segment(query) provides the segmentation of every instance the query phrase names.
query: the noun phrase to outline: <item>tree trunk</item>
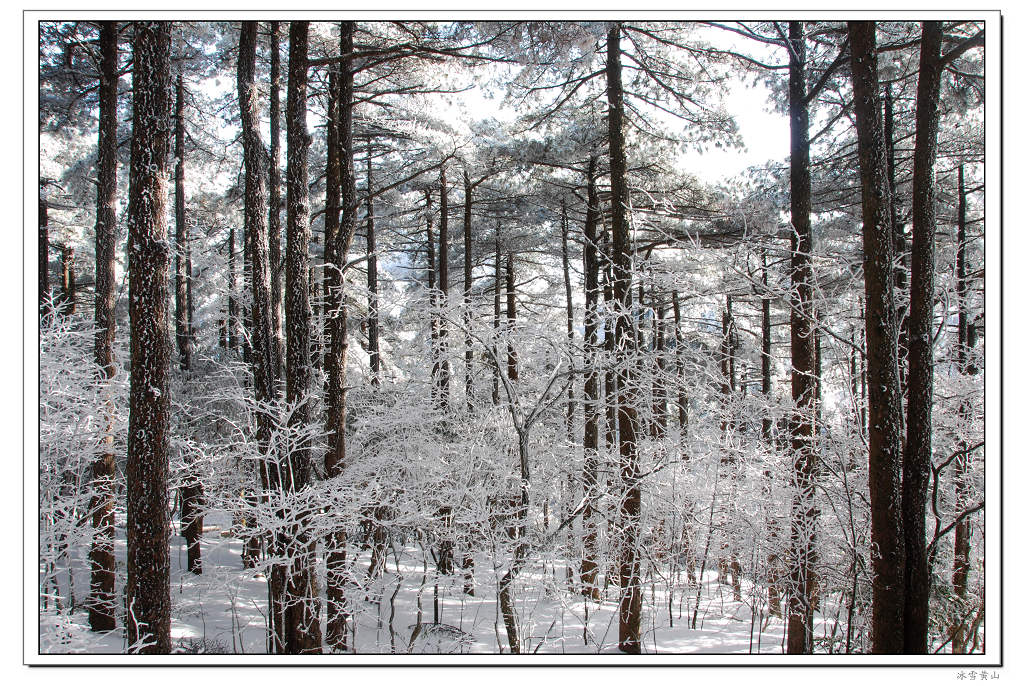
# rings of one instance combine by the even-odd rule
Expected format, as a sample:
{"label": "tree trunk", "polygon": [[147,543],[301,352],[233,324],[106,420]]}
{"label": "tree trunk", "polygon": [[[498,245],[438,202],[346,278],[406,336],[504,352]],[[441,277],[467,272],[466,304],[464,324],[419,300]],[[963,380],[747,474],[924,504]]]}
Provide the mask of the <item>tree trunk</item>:
{"label": "tree trunk", "polygon": [[[97,201],[95,235],[96,268],[95,273],[95,363],[101,369],[101,380],[111,380],[116,374],[113,349],[116,325],[114,313],[116,283],[115,278],[117,135],[118,44],[116,22],[103,21],[100,28],[99,138],[97,156]],[[111,421],[108,417],[100,451],[92,465],[93,489],[94,494],[90,506],[94,536],[90,552],[91,570],[89,609],[90,628],[94,631],[112,631],[116,625],[115,581],[116,567],[114,551],[115,526],[114,513],[115,501],[114,488],[115,458]],[[108,405],[105,409],[108,414],[114,409]]]}
{"label": "tree trunk", "polygon": [[515,286],[515,276],[512,250],[507,250],[505,276],[506,284],[506,315],[507,333],[509,338],[507,346],[507,372],[509,380],[514,382],[519,380],[519,371],[518,354],[512,342],[517,320],[517,306]]}
{"label": "tree trunk", "polygon": [[467,409],[471,412],[473,408],[472,391],[472,370],[473,358],[472,339],[469,334],[471,322],[471,311],[470,294],[472,286],[472,191],[474,186],[470,181],[468,171],[463,170],[464,190],[464,220],[463,229],[464,251],[464,305],[463,322],[466,333],[465,338],[465,393]]}
{"label": "tree trunk", "polygon": [[[569,222],[564,198],[561,207],[561,230],[563,279],[566,298],[566,323],[569,348],[572,350],[574,345],[574,319],[572,291],[572,285],[570,277],[568,239],[568,232]],[[576,405],[574,392],[575,376],[570,372],[568,379],[566,414],[566,433],[570,445],[575,442],[574,433],[575,413]]]}
{"label": "tree trunk", "polygon": [[442,164],[440,171],[440,209],[438,247],[439,306],[441,310],[438,321],[438,350],[440,366],[439,383],[439,391],[442,410],[446,416],[450,405],[450,365],[448,357],[448,325],[447,320],[449,301],[449,277],[448,268],[449,256],[448,247],[449,243],[448,226],[448,192],[445,166]]}
{"label": "tree trunk", "polygon": [[129,178],[128,241],[131,360],[131,383],[126,471],[127,489],[127,582],[125,590],[128,643],[137,646],[137,652],[149,654],[170,653],[169,523],[167,508],[169,459],[170,390],[168,380],[169,352],[168,311],[167,196],[170,105],[170,58],[171,26],[169,22],[136,22],[133,46],[133,122]]}
{"label": "tree trunk", "polygon": [[[346,426],[347,408],[346,367],[348,347],[347,312],[342,273],[355,232],[357,204],[353,156],[354,144],[352,128],[353,88],[353,22],[340,22],[340,45],[341,61],[338,71],[331,73],[330,104],[328,114],[328,159],[327,188],[341,189],[340,199],[336,190],[328,197],[327,227],[325,248],[328,255],[325,276],[328,348],[325,366],[328,378],[326,429],[328,433],[328,449],[324,464],[327,478],[337,478],[346,468]],[[327,646],[336,651],[347,650],[346,633],[347,618],[345,594],[346,544],[344,531],[335,531],[329,538],[330,551],[327,556]],[[339,224],[338,209],[342,212]]]}
{"label": "tree trunk", "polygon": [[637,424],[636,395],[631,370],[636,347],[631,312],[631,252],[629,230],[626,215],[627,198],[623,100],[620,51],[620,26],[614,23],[608,33],[607,61],[609,144],[611,191],[613,290],[615,299],[617,364],[619,368],[617,383],[618,405],[617,413],[620,474],[624,494],[621,507],[622,525],[622,540],[620,556],[619,650],[631,654],[639,654],[641,650],[640,630],[642,605],[641,577],[638,553],[641,498],[637,452]]}
{"label": "tree trunk", "polygon": [[430,190],[424,190],[425,199],[426,229],[427,274],[430,312],[430,348],[432,365],[431,378],[431,393],[432,405],[435,409],[440,407],[440,380],[441,372],[439,346],[439,321],[435,250],[433,230],[433,221]]}
{"label": "tree trunk", "polygon": [[273,21],[270,25],[270,130],[269,201],[269,211],[268,234],[271,289],[271,308],[274,348],[274,379],[281,379],[284,375],[284,337],[282,321],[282,262],[280,234],[281,192],[280,165],[281,156],[280,133],[281,124],[280,97],[280,50],[279,46],[280,32],[279,22]]}
{"label": "tree trunk", "polygon": [[894,301],[894,254],[889,215],[887,211],[889,190],[885,172],[885,152],[878,94],[878,80],[874,22],[849,22],[849,30],[858,148],[861,173],[865,276],[867,367],[869,403],[869,486],[872,518],[873,584],[872,652],[884,654],[900,653],[904,649],[905,557],[899,470],[901,446],[902,415],[898,353],[898,325]]}
{"label": "tree trunk", "polygon": [[[242,24],[239,50],[237,87],[241,113],[245,180],[245,232],[249,242],[251,297],[251,359],[255,397],[259,404],[271,404],[275,397],[276,380],[274,376],[276,354],[272,328],[267,199],[263,156],[264,149],[259,130],[258,91],[255,82],[255,60],[258,22],[247,21]],[[274,418],[267,412],[257,412],[257,439],[261,452],[269,451]],[[266,475],[268,467],[265,463],[261,468],[261,473]]]}
{"label": "tree trunk", "polygon": [[[672,294],[672,300],[675,328],[674,332],[676,348],[676,374],[678,387],[677,402],[678,421],[680,432],[680,441],[684,442],[688,434],[688,396],[684,371],[683,345],[681,315],[681,310],[678,292],[674,290]],[[688,459],[684,452],[683,459]]]}
{"label": "tree trunk", "polygon": [[791,279],[794,294],[790,314],[792,371],[791,388],[796,410],[790,421],[791,432],[790,441],[795,460],[794,482],[795,486],[791,535],[793,551],[791,575],[795,588],[790,600],[786,651],[791,654],[810,654],[813,650],[813,606],[810,596],[813,579],[813,544],[817,515],[814,499],[814,490],[817,477],[817,458],[813,441],[813,424],[816,411],[816,398],[814,368],[813,295],[810,165],[810,151],[808,139],[808,115],[805,91],[805,52],[802,22],[790,22],[789,35],[792,50],[789,67],[789,97],[791,144]]}
{"label": "tree trunk", "polygon": [[183,76],[179,73],[176,86],[175,129],[175,254],[175,324],[177,347],[180,360],[180,368],[184,371],[190,370],[191,350],[188,328],[187,278],[185,274],[185,247],[189,241],[185,212],[184,129],[184,95]]}
{"label": "tree trunk", "polygon": [[235,225],[231,224],[229,228],[228,249],[228,290],[227,313],[227,349],[234,350],[238,347],[238,307],[236,297],[237,281]]}
{"label": "tree trunk", "polygon": [[500,330],[501,302],[502,288],[501,283],[501,264],[500,225],[496,225],[494,246],[495,250],[494,292],[493,297],[493,327],[495,351],[494,364],[492,379],[492,404],[497,405],[500,400],[499,392],[500,380],[500,373],[497,354],[497,344]]}
{"label": "tree trunk", "polygon": [[[734,411],[730,404],[730,400],[736,385],[735,381],[733,340],[735,335],[732,314],[732,296],[726,295],[726,305],[722,313],[722,341],[720,345],[720,369],[721,373],[720,390],[722,402],[721,419],[721,430],[723,435],[734,428],[734,423],[731,418]],[[727,452],[723,459],[726,464],[731,464],[735,457]]]}
{"label": "tree trunk", "polygon": [[[969,271],[966,231],[966,214],[967,206],[963,164],[958,167],[958,199],[957,226],[958,233],[955,270],[958,307],[958,330],[957,365],[959,373],[965,377],[977,374],[977,366],[971,358],[976,340],[976,329],[970,323],[970,314],[967,301],[969,284],[967,275]],[[969,518],[964,518],[954,529],[954,560],[951,580],[954,594],[963,607],[967,605],[968,583],[970,568],[970,550],[971,524]],[[970,462],[970,442],[965,436],[958,441],[959,454],[954,463],[954,482],[956,511],[963,511],[967,506],[967,478]],[[954,630],[952,649],[953,654],[963,654],[966,649],[966,628],[962,621]],[[965,427],[970,425],[971,407],[967,401],[960,401],[959,414]]]}
{"label": "tree trunk", "polygon": [[40,180],[38,212],[39,229],[38,240],[39,262],[38,266],[39,290],[39,313],[44,316],[50,313],[51,293],[49,279],[49,250],[48,205],[45,195],[45,182]]}
{"label": "tree trunk", "polygon": [[942,27],[939,21],[925,21],[923,25],[917,104],[917,121],[914,158],[912,262],[909,331],[907,413],[907,435],[903,469],[902,499],[904,532],[906,537],[906,567],[905,580],[907,592],[905,610],[904,652],[910,654],[928,654],[928,603],[930,591],[930,572],[926,536],[926,505],[931,466],[931,418],[933,383],[932,327],[934,287],[934,249],[936,225],[934,201],[934,171],[939,120],[938,108],[940,87]]}
{"label": "tree trunk", "polygon": [[[306,130],[307,68],[309,22],[297,21],[291,23],[289,35],[289,66],[287,108],[287,254],[286,277],[287,358],[286,400],[298,406],[289,419],[289,427],[301,428],[312,423],[311,393],[313,373],[310,348],[311,338],[309,290],[309,252],[310,234],[308,188],[308,156],[309,138]],[[308,533],[300,529],[289,532],[288,553],[291,560],[285,585],[284,622],[284,651],[289,654],[321,653],[321,639],[317,604],[313,592],[313,578],[315,542],[308,539]],[[283,484],[295,491],[301,491],[312,480],[312,463],[309,448],[302,447],[291,451],[285,458],[281,478]]]}
{"label": "tree trunk", "polygon": [[770,409],[771,405],[772,382],[771,359],[771,299],[769,295],[768,280],[767,249],[762,254],[762,282],[761,315],[761,391],[765,404],[765,415],[762,420],[762,438],[765,444],[769,445],[773,443],[772,430],[773,422]]}
{"label": "tree trunk", "polygon": [[[175,331],[180,369],[187,372],[191,366],[191,340],[189,326],[188,278],[185,271],[187,265],[186,252],[189,239],[185,213],[184,128],[184,95],[183,76],[179,73],[176,84],[175,125]],[[203,525],[202,504],[202,485],[192,472],[192,460],[186,456],[184,482],[180,490],[181,504],[181,526],[187,549],[187,569],[196,574],[202,574],[200,539]]]}
{"label": "tree trunk", "polygon": [[367,241],[367,278],[368,300],[367,304],[369,357],[371,374],[371,384],[375,387],[379,387],[381,370],[379,334],[380,328],[378,282],[378,265],[375,228],[374,203],[372,197],[373,187],[372,164],[373,151],[368,138],[366,155],[367,191],[367,217],[366,221]]}
{"label": "tree trunk", "polygon": [[584,342],[584,434],[583,438],[584,456],[583,474],[584,508],[582,515],[583,540],[580,578],[583,594],[595,601],[600,600],[600,592],[597,584],[598,562],[597,536],[598,532],[597,510],[593,501],[598,496],[599,422],[599,373],[596,369],[600,346],[597,339],[599,287],[598,280],[597,237],[597,227],[599,208],[596,181],[596,157],[592,156],[589,161],[587,175],[587,208],[584,226],[584,281],[585,297]]}
{"label": "tree trunk", "polygon": [[652,416],[650,436],[653,440],[661,440],[665,435],[667,428],[667,392],[665,380],[666,373],[665,348],[665,307],[658,304],[654,309],[653,327],[655,362],[654,376],[652,384]]}

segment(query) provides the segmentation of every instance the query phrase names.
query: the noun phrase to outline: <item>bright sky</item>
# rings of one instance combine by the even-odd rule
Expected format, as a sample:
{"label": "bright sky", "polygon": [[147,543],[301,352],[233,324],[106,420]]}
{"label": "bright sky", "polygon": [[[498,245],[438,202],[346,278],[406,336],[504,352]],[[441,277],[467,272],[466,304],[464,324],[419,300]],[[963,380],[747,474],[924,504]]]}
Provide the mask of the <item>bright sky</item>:
{"label": "bright sky", "polygon": [[716,180],[721,181],[739,174],[749,166],[762,165],[770,161],[784,161],[789,153],[789,121],[784,114],[768,110],[769,94],[765,86],[745,84],[739,79],[733,79],[726,100],[726,108],[736,119],[746,150],[710,149],[699,158],[703,176],[709,181]]}

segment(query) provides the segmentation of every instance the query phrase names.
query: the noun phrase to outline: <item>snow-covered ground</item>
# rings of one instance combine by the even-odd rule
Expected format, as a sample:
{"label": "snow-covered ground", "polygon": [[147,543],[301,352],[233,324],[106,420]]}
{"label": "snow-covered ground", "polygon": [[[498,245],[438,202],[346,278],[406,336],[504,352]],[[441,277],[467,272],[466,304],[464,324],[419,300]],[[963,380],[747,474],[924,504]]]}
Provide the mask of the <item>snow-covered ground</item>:
{"label": "snow-covered ground", "polygon": [[[388,555],[386,572],[363,588],[349,592],[355,624],[355,652],[363,654],[418,653],[508,653],[508,640],[497,607],[495,571],[483,554],[478,552],[474,576],[475,595],[464,594],[462,573],[437,579],[438,624],[434,624],[434,566],[428,562],[425,583],[422,549],[411,545],[394,549],[400,561],[396,571],[394,554]],[[266,654],[267,581],[260,572],[242,567],[242,541],[230,535],[228,514],[218,512],[207,514],[202,543],[203,575],[187,573],[184,542],[175,525],[171,541],[172,642],[183,652]],[[741,601],[734,600],[732,586],[719,583],[715,569],[705,572],[696,629],[688,628],[698,590],[685,582],[685,570],[673,594],[671,618],[665,582],[646,583],[644,591],[644,653],[712,653],[723,654],[782,653],[785,627],[781,619],[765,615],[762,593],[744,580]],[[598,603],[565,593],[564,568],[550,562],[525,568],[514,589],[524,654],[575,654],[617,652],[618,617],[614,586],[608,589],[608,599]],[[120,629],[105,635],[90,632],[83,604],[90,582],[85,549],[74,554],[76,610],[59,614],[52,605],[40,614],[40,653],[123,653],[127,645]],[[365,580],[371,556],[367,549],[355,556],[355,579]],[[417,621],[417,595],[421,603],[423,625],[413,646],[409,646]],[[119,529],[117,553],[119,569],[124,570],[124,529]],[[826,629],[819,614],[815,635],[822,636]],[[752,620],[751,599],[756,597],[758,610]],[[66,593],[67,574],[60,579]]]}

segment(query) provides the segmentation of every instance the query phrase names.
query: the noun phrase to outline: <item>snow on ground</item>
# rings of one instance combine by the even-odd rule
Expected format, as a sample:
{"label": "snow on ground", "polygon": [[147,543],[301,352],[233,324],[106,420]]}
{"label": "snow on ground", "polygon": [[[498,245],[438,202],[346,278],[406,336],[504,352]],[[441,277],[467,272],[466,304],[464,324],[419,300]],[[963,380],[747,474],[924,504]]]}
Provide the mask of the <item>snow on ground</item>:
{"label": "snow on ground", "polygon": [[[477,553],[474,596],[464,595],[462,574],[440,578],[437,584],[439,623],[434,625],[434,574],[430,563],[425,584],[423,554],[419,546],[396,547],[400,563],[396,574],[394,555],[388,554],[386,573],[363,589],[351,589],[349,596],[356,617],[355,650],[361,654],[416,653],[494,653],[509,651],[503,622],[497,612],[496,573],[482,553]],[[184,542],[175,525],[171,541],[172,642],[184,652],[266,653],[267,582],[261,573],[241,567],[242,541],[229,535],[230,517],[221,511],[206,516],[202,545],[203,575],[187,573]],[[644,585],[644,653],[706,653],[735,654],[783,652],[784,628],[782,620],[758,612],[752,623],[750,600],[753,589],[744,581],[741,601],[734,601],[732,587],[718,583],[716,571],[705,572],[696,629],[688,628],[697,590],[682,583],[675,591],[671,621],[665,583]],[[564,593],[564,569],[549,562],[525,568],[514,591],[524,654],[617,652],[618,617],[614,586],[600,604]],[[89,576],[86,549],[76,551],[74,591],[77,603],[74,613],[56,613],[52,605],[40,614],[40,653],[123,653],[126,645],[120,629],[105,635],[90,632],[83,602],[88,590]],[[361,551],[355,559],[356,578],[364,581],[369,565],[369,551]],[[410,642],[416,625],[417,595],[421,601],[424,625],[411,649]],[[123,572],[126,553],[122,527],[116,548],[119,572]],[[826,630],[819,617],[814,635],[821,636]],[[60,581],[66,593],[67,574]]]}

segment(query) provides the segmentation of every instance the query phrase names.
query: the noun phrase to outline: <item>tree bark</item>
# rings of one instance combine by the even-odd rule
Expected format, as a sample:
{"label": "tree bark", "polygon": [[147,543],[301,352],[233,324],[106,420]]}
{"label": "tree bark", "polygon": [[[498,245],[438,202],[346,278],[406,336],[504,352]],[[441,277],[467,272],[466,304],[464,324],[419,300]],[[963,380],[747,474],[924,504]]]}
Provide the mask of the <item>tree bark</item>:
{"label": "tree bark", "polygon": [[[180,369],[187,372],[191,367],[191,340],[189,328],[188,276],[185,271],[187,265],[186,252],[189,239],[186,219],[185,196],[184,141],[184,95],[183,76],[179,73],[176,83],[175,119],[175,332]],[[180,490],[181,504],[181,526],[187,552],[187,569],[196,574],[202,574],[200,539],[203,525],[202,504],[202,485],[192,472],[192,460],[186,457],[184,483]]]}
{"label": "tree bark", "polygon": [[584,342],[584,399],[583,403],[584,425],[583,446],[584,450],[583,483],[584,510],[582,514],[583,539],[580,578],[583,594],[596,601],[600,599],[600,592],[597,584],[598,562],[597,536],[598,532],[597,512],[594,501],[598,495],[598,479],[600,438],[599,433],[599,416],[600,377],[597,368],[599,345],[597,337],[599,296],[597,246],[597,229],[599,205],[596,183],[596,157],[591,155],[587,172],[587,208],[584,226],[584,283],[585,297]]}
{"label": "tree bark", "polygon": [[[561,208],[561,236],[563,280],[566,299],[566,319],[567,337],[570,351],[573,347],[575,334],[572,289],[569,265],[568,232],[569,223],[565,201],[563,198]],[[568,378],[566,413],[566,433],[570,445],[574,443],[576,402],[574,392],[575,376],[571,371]]]}
{"label": "tree bark", "polygon": [[426,189],[424,192],[425,198],[426,230],[427,273],[430,311],[430,348],[432,365],[431,376],[431,392],[432,404],[433,408],[439,408],[441,403],[440,390],[441,367],[440,363],[439,334],[440,325],[439,321],[436,260],[433,229],[433,220],[430,189]]}
{"label": "tree bark", "polygon": [[[341,195],[334,194],[328,205],[326,247],[328,256],[325,275],[328,346],[326,365],[328,387],[326,427],[328,434],[328,449],[324,464],[327,478],[340,477],[346,466],[346,428],[347,406],[346,369],[348,347],[347,310],[345,300],[343,270],[355,232],[357,204],[353,157],[354,143],[352,127],[353,92],[353,50],[354,22],[340,22],[340,64],[337,72],[332,72],[331,103],[328,120],[328,189],[340,187]],[[347,650],[346,627],[347,622],[344,579],[346,566],[345,532],[336,530],[329,538],[330,551],[327,556],[327,646],[334,650]],[[338,208],[341,212],[340,224],[338,220]]]}
{"label": "tree bark", "polygon": [[269,211],[268,234],[271,289],[271,311],[273,330],[274,352],[274,379],[281,379],[284,375],[284,337],[282,317],[282,301],[283,287],[282,283],[281,226],[280,216],[281,210],[281,189],[280,166],[281,155],[280,134],[281,125],[280,90],[280,23],[273,20],[270,24],[270,158],[268,186],[269,190]]}
{"label": "tree bark", "polygon": [[472,375],[473,357],[472,338],[469,334],[471,322],[471,303],[470,296],[472,285],[472,193],[474,186],[471,182],[468,171],[463,169],[464,191],[464,215],[463,230],[464,252],[464,280],[463,295],[464,305],[463,322],[466,333],[465,338],[465,393],[467,410],[472,411],[473,407],[473,389]]}
{"label": "tree bark", "polygon": [[813,652],[813,605],[810,599],[814,557],[813,544],[817,515],[814,499],[814,490],[817,479],[817,459],[813,442],[813,424],[816,412],[813,319],[814,306],[813,295],[810,158],[805,76],[805,51],[802,22],[793,21],[788,28],[791,50],[789,68],[789,98],[791,141],[791,264],[792,300],[790,314],[792,372],[791,387],[796,410],[790,422],[790,441],[795,460],[794,481],[795,485],[791,537],[793,552],[791,573],[795,589],[790,599],[787,652],[791,654],[808,654]]}
{"label": "tree bark", "polygon": [[39,311],[43,317],[51,312],[51,293],[49,279],[49,248],[48,205],[45,193],[45,182],[40,180],[38,212],[38,247]]}
{"label": "tree bark", "polygon": [[888,206],[889,187],[885,174],[885,151],[878,93],[877,59],[874,22],[849,22],[852,75],[860,167],[861,172],[866,316],[867,378],[869,401],[869,489],[871,506],[873,559],[872,652],[884,654],[900,653],[904,649],[905,553],[899,468],[901,455],[902,411],[898,351],[898,325],[894,300],[894,253]]}
{"label": "tree bark", "polygon": [[[95,238],[95,253],[96,257],[94,322],[96,327],[94,357],[103,380],[110,381],[116,373],[113,349],[116,326],[114,313],[115,297],[115,264],[116,218],[118,44],[116,21],[103,21],[100,28],[99,137],[97,155],[97,196]],[[90,506],[94,536],[90,552],[91,570],[89,613],[90,628],[94,631],[112,631],[116,624],[115,588],[116,568],[114,549],[115,528],[114,513],[115,501],[114,488],[115,458],[111,421],[108,417],[100,451],[92,465],[93,497]],[[113,412],[107,399],[106,413]]]}
{"label": "tree bark", "polygon": [[236,350],[238,343],[238,307],[236,297],[237,287],[236,242],[235,227],[233,223],[229,226],[228,249],[228,284],[227,317],[227,349]]}
{"label": "tree bark", "polygon": [[768,289],[768,278],[767,249],[762,254],[762,287],[761,310],[761,391],[765,404],[765,415],[762,420],[762,438],[766,445],[773,443],[772,430],[773,422],[770,409],[772,388],[771,353],[771,300]]}
{"label": "tree bark", "polygon": [[500,225],[496,225],[495,230],[494,247],[495,253],[494,260],[495,264],[494,277],[493,312],[493,318],[492,323],[494,336],[495,354],[492,378],[492,405],[498,405],[500,400],[499,392],[500,376],[497,353],[497,346],[500,330],[502,284],[501,279],[501,264]]}
{"label": "tree bark", "polygon": [[[289,34],[289,64],[287,106],[287,252],[286,279],[287,361],[286,400],[297,407],[289,419],[289,426],[300,429],[312,423],[311,397],[313,373],[310,346],[311,342],[309,272],[309,249],[310,237],[308,183],[308,156],[309,138],[306,130],[308,47],[309,21],[291,22]],[[319,614],[313,594],[313,582],[315,541],[310,541],[300,525],[289,544],[291,561],[286,582],[284,612],[284,649],[287,654],[319,653],[321,649]],[[286,457],[281,480],[293,491],[302,491],[312,479],[312,464],[309,448],[303,447],[292,450]]]}
{"label": "tree bark", "polygon": [[374,204],[372,197],[373,182],[372,163],[373,150],[368,141],[366,154],[367,192],[367,217],[366,221],[367,241],[368,337],[370,367],[371,371],[371,385],[379,388],[381,369],[379,334],[380,328],[378,282],[378,265],[375,227]]}
{"label": "tree bark", "polygon": [[[676,374],[678,387],[677,402],[678,421],[680,433],[680,441],[684,442],[688,434],[688,396],[684,371],[683,344],[680,302],[678,292],[674,290],[672,294],[672,301],[675,329],[674,333],[676,348]],[[683,459],[689,459],[684,452]]]}
{"label": "tree bark", "polygon": [[655,359],[654,377],[652,383],[652,418],[650,432],[650,438],[654,440],[661,440],[665,435],[667,428],[667,392],[665,380],[666,373],[665,348],[665,307],[659,304],[654,307],[653,330]]}
{"label": "tree bark", "polygon": [[[959,373],[965,377],[977,375],[978,369],[972,358],[973,350],[976,343],[976,328],[971,324],[968,302],[969,281],[967,275],[969,271],[966,231],[966,216],[967,204],[963,164],[958,169],[957,249],[955,270],[958,307],[958,330],[957,365]],[[972,525],[969,518],[964,518],[954,529],[954,556],[951,582],[954,594],[963,607],[967,604],[970,567],[970,542]],[[958,442],[959,454],[954,463],[954,486],[956,511],[962,511],[967,508],[967,479],[971,453],[968,439],[965,435]],[[966,649],[966,628],[962,622],[955,630],[951,645],[953,654],[963,654]],[[958,413],[965,427],[969,425],[972,413],[970,403],[961,400]]]}
{"label": "tree bark", "polygon": [[631,252],[629,230],[626,215],[627,198],[623,92],[621,79],[620,28],[616,22],[609,30],[607,52],[608,113],[611,196],[613,291],[615,299],[617,364],[619,368],[617,383],[618,404],[617,413],[620,474],[623,487],[623,498],[621,507],[622,527],[622,542],[620,554],[619,650],[631,654],[639,654],[641,650],[640,628],[642,605],[641,582],[638,553],[641,498],[637,452],[637,409],[631,368],[636,347],[631,312]]}
{"label": "tree bark", "polygon": [[449,302],[449,274],[448,191],[445,165],[442,164],[439,177],[440,193],[438,252],[438,291],[440,312],[438,319],[439,390],[439,396],[442,409],[446,416],[450,404],[450,363],[448,357],[448,329],[447,318]]}
{"label": "tree bark", "polygon": [[507,334],[509,338],[507,345],[507,373],[509,380],[514,382],[519,380],[519,369],[518,354],[512,342],[517,320],[517,302],[515,286],[515,276],[513,256],[511,249],[507,250],[505,275],[506,287],[506,314]]}
{"label": "tree bark", "polygon": [[180,368],[184,371],[189,371],[191,364],[191,350],[188,327],[187,278],[185,272],[185,248],[189,239],[185,213],[184,123],[184,95],[183,76],[179,72],[176,87],[175,126],[175,263],[175,326]]}
{"label": "tree bark", "polygon": [[927,654],[930,583],[930,571],[926,535],[926,505],[931,466],[931,452],[933,375],[932,330],[934,287],[934,249],[936,226],[934,199],[934,171],[939,121],[938,105],[940,92],[942,27],[940,21],[925,21],[923,25],[917,104],[912,210],[913,216],[912,259],[909,329],[907,412],[907,435],[903,469],[902,497],[904,530],[906,538],[906,588],[904,652],[910,654]]}
{"label": "tree bark", "polygon": [[126,472],[127,490],[127,582],[125,590],[128,645],[143,643],[136,651],[147,654],[165,654],[170,652],[169,524],[167,511],[170,413],[168,305],[167,196],[170,107],[170,56],[171,26],[169,22],[136,22],[133,46],[133,130],[130,159],[128,237],[131,360],[131,382]]}

